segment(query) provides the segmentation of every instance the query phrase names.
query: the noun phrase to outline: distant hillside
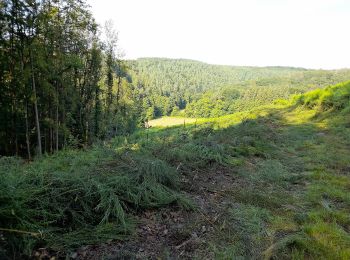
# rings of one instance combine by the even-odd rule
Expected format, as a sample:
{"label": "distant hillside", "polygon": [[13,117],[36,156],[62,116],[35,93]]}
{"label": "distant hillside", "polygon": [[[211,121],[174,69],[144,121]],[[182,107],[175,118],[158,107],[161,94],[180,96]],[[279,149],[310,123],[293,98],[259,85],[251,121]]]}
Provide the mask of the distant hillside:
{"label": "distant hillside", "polygon": [[317,88],[321,88],[345,81],[350,79],[350,70],[309,70],[301,68],[283,67],[247,67],[235,66],[213,65],[197,61],[181,59],[149,58],[136,59],[127,62],[131,79],[134,85],[138,87],[144,99],[144,105],[145,117],[152,118],[171,114],[176,115],[179,109],[186,109],[187,116],[200,117],[213,117],[245,110],[269,103],[278,98],[288,98],[292,94],[296,94]]}
{"label": "distant hillside", "polygon": [[157,89],[164,91],[170,91],[189,90],[199,92],[223,86],[239,84],[245,81],[254,80],[259,80],[269,78],[275,78],[290,77],[303,74],[306,70],[302,68],[282,67],[251,67],[237,66],[213,65],[193,60],[179,59],[153,58],[141,58],[136,60],[130,61],[130,67],[140,79],[144,80],[147,85],[151,85]]}

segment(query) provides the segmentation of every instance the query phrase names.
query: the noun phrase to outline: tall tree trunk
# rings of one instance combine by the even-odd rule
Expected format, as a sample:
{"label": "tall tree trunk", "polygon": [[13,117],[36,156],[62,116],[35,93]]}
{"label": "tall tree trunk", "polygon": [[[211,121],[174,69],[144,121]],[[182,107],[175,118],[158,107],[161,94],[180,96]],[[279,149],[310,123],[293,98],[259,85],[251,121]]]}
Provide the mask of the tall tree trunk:
{"label": "tall tree trunk", "polygon": [[32,50],[30,50],[30,60],[31,64],[32,80],[32,84],[34,99],[35,120],[37,131],[38,152],[38,155],[41,156],[42,154],[41,135],[40,128],[39,115],[37,101],[37,96],[35,80],[34,71],[33,61]]}
{"label": "tall tree trunk", "polygon": [[[53,152],[53,127],[51,123],[50,122],[49,129],[49,151],[51,155]],[[53,118],[52,111],[51,95],[49,95],[49,118],[51,119]]]}
{"label": "tall tree trunk", "polygon": [[88,140],[89,132],[89,126],[88,121],[86,118],[85,127],[85,143],[86,147],[89,143],[88,141],[90,140]]}
{"label": "tall tree trunk", "polygon": [[27,149],[28,159],[31,160],[30,141],[29,131],[28,114],[28,101],[26,100],[25,117],[26,136],[26,143]]}
{"label": "tall tree trunk", "polygon": [[50,125],[49,130],[49,151],[51,155],[53,152],[53,129]]}
{"label": "tall tree trunk", "polygon": [[121,75],[118,75],[117,89],[116,98],[116,105],[118,111],[119,108],[119,101],[120,97],[121,81]]}
{"label": "tall tree trunk", "polygon": [[17,157],[19,154],[18,141],[18,137],[17,122],[17,116],[15,113],[15,149],[16,153],[15,153]]}
{"label": "tall tree trunk", "polygon": [[56,132],[55,130],[56,138],[56,151],[58,151],[59,147],[59,111],[58,90],[57,91],[57,98],[56,113]]}
{"label": "tall tree trunk", "polygon": [[[25,110],[24,108],[25,116],[25,130],[26,144],[28,160],[31,160],[30,138],[29,130],[28,111],[28,95],[26,92],[25,97]],[[23,76],[24,66],[24,55],[23,51],[24,47],[24,40],[25,39],[21,38],[21,47],[20,51],[21,63],[21,73]],[[25,90],[27,90],[27,83],[25,83]]]}
{"label": "tall tree trunk", "polygon": [[95,88],[95,107],[94,120],[95,118],[94,133],[95,137],[97,137],[99,132],[99,102],[100,102],[99,97],[99,88],[97,85]]}

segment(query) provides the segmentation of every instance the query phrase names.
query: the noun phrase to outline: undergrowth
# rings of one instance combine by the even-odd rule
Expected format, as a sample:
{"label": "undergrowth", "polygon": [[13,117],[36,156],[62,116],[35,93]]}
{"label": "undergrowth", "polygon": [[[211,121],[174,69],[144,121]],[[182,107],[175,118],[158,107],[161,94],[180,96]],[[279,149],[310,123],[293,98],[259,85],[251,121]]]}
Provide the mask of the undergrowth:
{"label": "undergrowth", "polygon": [[63,151],[51,156],[40,159],[28,164],[19,159],[4,157],[0,159],[0,230],[3,237],[0,245],[11,255],[20,254],[16,257],[31,255],[33,248],[45,246],[57,251],[66,251],[81,245],[97,243],[114,239],[123,239],[132,233],[136,220],[132,214],[145,208],[160,207],[171,204],[175,204],[188,208],[192,207],[190,202],[178,192],[178,177],[174,169],[161,160],[141,157],[130,154],[120,154],[106,147],[96,147],[88,151]]}

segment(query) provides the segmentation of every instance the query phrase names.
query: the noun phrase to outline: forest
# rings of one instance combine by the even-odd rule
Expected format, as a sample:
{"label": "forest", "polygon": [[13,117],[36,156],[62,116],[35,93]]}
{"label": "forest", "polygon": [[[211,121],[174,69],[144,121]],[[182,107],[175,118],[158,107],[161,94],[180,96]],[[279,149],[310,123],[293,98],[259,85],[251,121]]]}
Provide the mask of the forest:
{"label": "forest", "polygon": [[294,94],[299,94],[317,88],[321,88],[344,81],[348,80],[350,75],[350,69],[328,71],[324,70],[309,70],[301,68],[281,67],[240,67],[206,64],[201,62],[189,60],[179,60],[159,58],[142,58],[137,60],[127,61],[133,84],[142,86],[145,96],[143,102],[146,115],[149,119],[171,115],[175,116],[184,115],[191,117],[215,117],[251,109],[258,106],[268,104],[277,99],[285,99]]}
{"label": "forest", "polygon": [[119,35],[112,21],[98,25],[86,0],[0,0],[0,259],[300,259],[350,259],[350,69],[322,70],[277,66],[263,67],[216,65],[188,59],[152,58],[125,59],[119,44]]}
{"label": "forest", "polygon": [[[0,105],[0,154],[25,156],[30,159],[34,156],[53,152],[67,146],[86,146],[99,139],[109,138],[117,134],[124,134],[134,130],[138,122],[142,100],[139,93],[130,84],[126,74],[124,63],[120,60],[117,48],[117,34],[111,23],[106,23],[103,29],[98,26],[84,1],[66,0],[68,1],[1,1],[0,21],[1,25],[0,51],[1,88]],[[100,30],[104,30],[105,42],[99,39]]]}

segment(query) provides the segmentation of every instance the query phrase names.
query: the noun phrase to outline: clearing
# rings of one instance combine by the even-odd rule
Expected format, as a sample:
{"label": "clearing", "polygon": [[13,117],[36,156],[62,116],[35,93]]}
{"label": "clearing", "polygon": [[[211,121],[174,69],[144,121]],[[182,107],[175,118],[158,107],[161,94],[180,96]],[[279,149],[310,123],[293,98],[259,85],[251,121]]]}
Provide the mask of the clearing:
{"label": "clearing", "polygon": [[154,119],[149,121],[149,126],[154,127],[168,127],[172,126],[188,124],[194,123],[198,120],[194,118],[176,117],[162,117],[160,118]]}

